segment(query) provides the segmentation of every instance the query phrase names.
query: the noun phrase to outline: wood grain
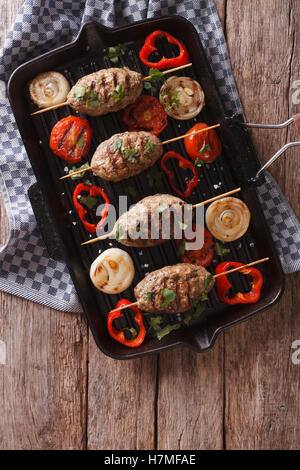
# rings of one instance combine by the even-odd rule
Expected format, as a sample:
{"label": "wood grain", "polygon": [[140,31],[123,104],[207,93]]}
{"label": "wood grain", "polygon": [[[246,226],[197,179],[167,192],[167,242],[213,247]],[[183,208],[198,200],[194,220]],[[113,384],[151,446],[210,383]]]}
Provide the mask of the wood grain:
{"label": "wood grain", "polygon": [[[0,365],[0,407],[1,411],[0,426],[0,449],[84,449],[86,445],[86,391],[87,369],[86,362],[87,352],[86,323],[79,315],[59,312],[19,298],[0,292],[0,340],[6,342],[6,365]],[[2,41],[22,2],[21,0],[14,1],[0,0],[1,31],[0,36]],[[8,231],[6,215],[1,197],[1,205],[0,244],[6,240]]]}
{"label": "wood grain", "polygon": [[[225,383],[226,387],[225,422],[225,441],[227,449],[291,449],[300,447],[299,393],[300,369],[291,362],[291,343],[300,337],[299,302],[299,273],[287,277],[286,291],[279,305],[269,310],[253,320],[228,331],[225,336]],[[300,37],[295,28],[299,23],[300,3],[283,0],[254,0],[247,2],[228,0],[226,20],[227,37],[233,70],[244,106],[247,119],[252,122],[281,123],[292,114],[300,111],[291,105],[291,80],[299,74],[299,58],[296,52]],[[270,170],[288,197],[294,209],[299,211],[299,194],[297,184],[299,172],[299,151],[294,150],[278,161]],[[257,130],[252,132],[254,141],[261,159],[264,162],[288,140],[296,139],[295,130],[269,131]]]}

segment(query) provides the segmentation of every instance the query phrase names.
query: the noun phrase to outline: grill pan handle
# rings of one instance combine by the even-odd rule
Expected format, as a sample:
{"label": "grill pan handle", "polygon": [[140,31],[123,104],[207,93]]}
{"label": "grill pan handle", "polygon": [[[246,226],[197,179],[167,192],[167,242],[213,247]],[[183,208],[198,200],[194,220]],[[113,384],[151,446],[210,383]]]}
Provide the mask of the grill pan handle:
{"label": "grill pan handle", "polygon": [[34,183],[28,190],[28,194],[29,198],[37,223],[37,225],[40,231],[48,253],[51,258],[57,261],[64,261],[64,252],[62,244],[59,236],[55,228],[55,224],[44,195],[38,183]]}

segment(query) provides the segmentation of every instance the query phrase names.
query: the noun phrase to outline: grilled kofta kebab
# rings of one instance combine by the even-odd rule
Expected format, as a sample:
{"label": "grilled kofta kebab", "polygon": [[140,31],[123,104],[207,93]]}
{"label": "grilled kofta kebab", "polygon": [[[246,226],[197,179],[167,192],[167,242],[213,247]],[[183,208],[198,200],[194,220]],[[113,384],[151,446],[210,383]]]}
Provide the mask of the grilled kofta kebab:
{"label": "grilled kofta kebab", "polygon": [[149,132],[143,131],[137,132],[126,132],[113,135],[111,138],[101,143],[96,150],[91,161],[91,166],[93,169],[93,174],[105,180],[116,182],[129,178],[140,173],[153,165],[159,159],[163,152],[163,147],[160,139]]}
{"label": "grilled kofta kebab", "polygon": [[[215,281],[209,272],[204,267],[184,263],[180,263],[172,266],[167,266],[150,273],[141,281],[137,285],[134,290],[134,294],[137,300],[137,304],[138,308],[145,312],[161,314],[177,313],[181,313],[191,309],[202,294],[207,294],[212,288]],[[171,291],[172,295],[165,295]]]}
{"label": "grilled kofta kebab", "polygon": [[137,98],[141,95],[143,88],[143,76],[137,72],[120,68],[112,68],[108,69],[103,69],[85,76],[80,79],[71,89],[67,97],[67,104],[78,112],[92,116],[99,116],[118,111],[124,108],[128,105],[135,102]]}

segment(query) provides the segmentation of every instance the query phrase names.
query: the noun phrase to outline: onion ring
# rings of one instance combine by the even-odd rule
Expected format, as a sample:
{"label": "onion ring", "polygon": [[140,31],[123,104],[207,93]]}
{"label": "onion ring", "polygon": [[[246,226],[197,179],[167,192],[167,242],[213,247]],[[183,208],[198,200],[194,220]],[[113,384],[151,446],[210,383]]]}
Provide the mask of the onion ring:
{"label": "onion ring", "polygon": [[135,272],[134,265],[132,259],[128,253],[118,248],[112,248],[106,250],[97,257],[93,262],[90,269],[90,278],[96,288],[103,292],[110,294],[115,294],[120,293],[127,289],[131,284],[133,280]]}
{"label": "onion ring", "polygon": [[243,236],[246,232],[249,226],[251,216],[248,208],[244,202],[237,198],[231,197],[225,197],[214,202],[209,206],[206,212],[206,224],[208,229],[215,238],[224,242],[231,242]]}
{"label": "onion ring", "polygon": [[37,75],[29,84],[29,90],[31,98],[34,103],[41,108],[45,108],[59,104],[65,102],[70,89],[69,83],[63,75],[59,73],[54,71],[46,72]]}
{"label": "onion ring", "polygon": [[201,111],[205,104],[205,96],[202,88],[198,82],[189,77],[181,77],[173,76],[168,78],[165,84],[161,87],[159,99],[167,114],[175,119],[184,120],[190,119],[198,115]]}

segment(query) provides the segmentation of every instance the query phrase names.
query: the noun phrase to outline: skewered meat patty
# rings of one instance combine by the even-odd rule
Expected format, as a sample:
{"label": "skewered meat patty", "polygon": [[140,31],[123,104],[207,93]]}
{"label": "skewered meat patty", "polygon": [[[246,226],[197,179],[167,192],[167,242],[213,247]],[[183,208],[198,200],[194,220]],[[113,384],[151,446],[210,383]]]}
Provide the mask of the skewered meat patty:
{"label": "skewered meat patty", "polygon": [[[208,287],[205,287],[205,280],[210,274],[206,269],[201,266],[197,266],[184,263],[180,263],[172,266],[167,266],[161,269],[154,271],[146,276],[143,280],[138,283],[134,290],[135,296],[138,302],[138,306],[142,311],[159,314],[168,313],[182,313],[192,308],[201,294],[210,292],[214,284],[213,277]],[[170,290],[176,294],[173,301],[168,302],[168,298],[173,299],[170,295]]]}
{"label": "skewered meat patty", "polygon": [[143,89],[143,77],[140,73],[120,68],[111,68],[107,69],[103,69],[85,76],[80,79],[71,89],[67,97],[67,102],[71,107],[79,112],[92,116],[98,116],[117,111],[136,101],[141,94]]}
{"label": "skewered meat patty", "polygon": [[183,234],[179,224],[183,219],[183,213],[185,206],[188,210],[185,211],[185,223],[190,224],[192,221],[192,213],[191,206],[185,205],[184,201],[177,197],[167,194],[156,194],[156,195],[145,197],[132,207],[118,219],[115,226],[117,230],[118,238],[119,242],[126,246],[137,247],[145,247],[155,246],[174,238],[174,234],[178,234],[178,238]]}
{"label": "skewered meat patty", "polygon": [[109,181],[117,182],[131,177],[140,173],[155,163],[159,159],[163,152],[163,148],[159,138],[148,132],[141,131],[139,132],[126,132],[114,135],[109,139],[101,143],[96,150],[91,162],[91,167],[98,167],[93,170],[94,175]]}

